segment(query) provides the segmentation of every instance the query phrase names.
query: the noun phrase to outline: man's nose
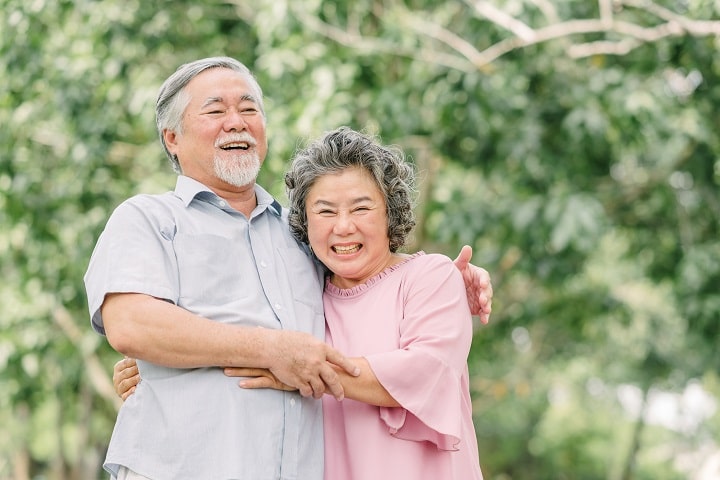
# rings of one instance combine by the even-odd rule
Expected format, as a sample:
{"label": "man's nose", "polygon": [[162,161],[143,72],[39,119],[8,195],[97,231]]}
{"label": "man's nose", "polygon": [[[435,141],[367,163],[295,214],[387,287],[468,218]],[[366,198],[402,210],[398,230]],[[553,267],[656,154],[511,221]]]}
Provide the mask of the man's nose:
{"label": "man's nose", "polygon": [[234,109],[228,111],[226,120],[225,121],[225,131],[242,131],[247,127],[247,123],[241,112]]}

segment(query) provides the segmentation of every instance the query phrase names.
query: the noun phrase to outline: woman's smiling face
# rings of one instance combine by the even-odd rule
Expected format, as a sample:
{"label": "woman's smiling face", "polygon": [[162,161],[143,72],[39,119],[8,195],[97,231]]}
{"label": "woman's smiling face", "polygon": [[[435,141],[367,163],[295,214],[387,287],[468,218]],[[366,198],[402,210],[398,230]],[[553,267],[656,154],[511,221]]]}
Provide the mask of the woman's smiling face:
{"label": "woman's smiling face", "polygon": [[315,254],[334,274],[331,282],[341,288],[349,288],[362,283],[381,272],[395,261],[389,247],[387,209],[384,196],[370,174],[364,169],[357,167],[349,167],[337,173],[324,175],[316,179],[306,198],[306,210],[309,242]]}

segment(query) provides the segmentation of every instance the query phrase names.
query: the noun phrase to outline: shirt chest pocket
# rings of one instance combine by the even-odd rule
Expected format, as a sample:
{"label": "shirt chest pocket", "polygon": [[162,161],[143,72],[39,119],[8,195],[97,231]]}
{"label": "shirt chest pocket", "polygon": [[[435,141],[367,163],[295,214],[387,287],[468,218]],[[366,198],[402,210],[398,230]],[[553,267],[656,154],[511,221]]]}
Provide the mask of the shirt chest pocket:
{"label": "shirt chest pocket", "polygon": [[238,241],[215,235],[205,234],[177,234],[174,239],[174,245],[177,263],[179,284],[179,299],[192,299],[193,302],[200,301],[211,303],[218,303],[230,300],[236,300],[249,294],[248,287],[257,282],[255,275],[253,280],[248,281],[247,277],[249,268],[253,268],[254,262],[250,253],[245,245]]}

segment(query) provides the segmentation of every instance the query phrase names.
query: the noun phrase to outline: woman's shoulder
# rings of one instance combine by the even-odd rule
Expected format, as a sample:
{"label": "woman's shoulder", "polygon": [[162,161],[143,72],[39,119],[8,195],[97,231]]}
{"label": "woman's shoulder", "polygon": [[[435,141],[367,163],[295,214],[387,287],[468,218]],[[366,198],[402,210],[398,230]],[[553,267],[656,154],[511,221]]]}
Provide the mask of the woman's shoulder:
{"label": "woman's shoulder", "polygon": [[406,270],[408,274],[417,277],[424,278],[429,281],[433,279],[440,279],[439,281],[457,276],[461,279],[461,274],[451,259],[444,254],[432,253],[426,253],[421,251],[412,255],[411,259],[407,262],[408,269]]}
{"label": "woman's shoulder", "polygon": [[412,262],[416,268],[422,267],[427,268],[436,267],[434,268],[451,267],[455,268],[453,261],[447,255],[436,253],[427,253],[423,251],[420,251],[412,255]]}

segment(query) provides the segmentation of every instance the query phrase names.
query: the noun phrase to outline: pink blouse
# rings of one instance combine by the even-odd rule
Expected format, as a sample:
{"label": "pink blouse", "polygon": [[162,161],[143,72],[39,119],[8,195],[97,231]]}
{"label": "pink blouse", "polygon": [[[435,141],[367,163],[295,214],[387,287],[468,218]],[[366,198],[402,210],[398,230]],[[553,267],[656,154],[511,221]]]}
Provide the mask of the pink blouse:
{"label": "pink blouse", "polygon": [[482,478],[472,417],[467,358],[473,334],[471,316],[461,275],[448,257],[418,252],[406,260],[387,269],[364,284],[348,289],[339,289],[327,281],[324,294],[327,341],[348,356],[362,356],[366,358],[379,381],[402,407],[389,408],[373,406],[349,399],[338,402],[330,395],[324,396],[325,480],[478,480]]}

